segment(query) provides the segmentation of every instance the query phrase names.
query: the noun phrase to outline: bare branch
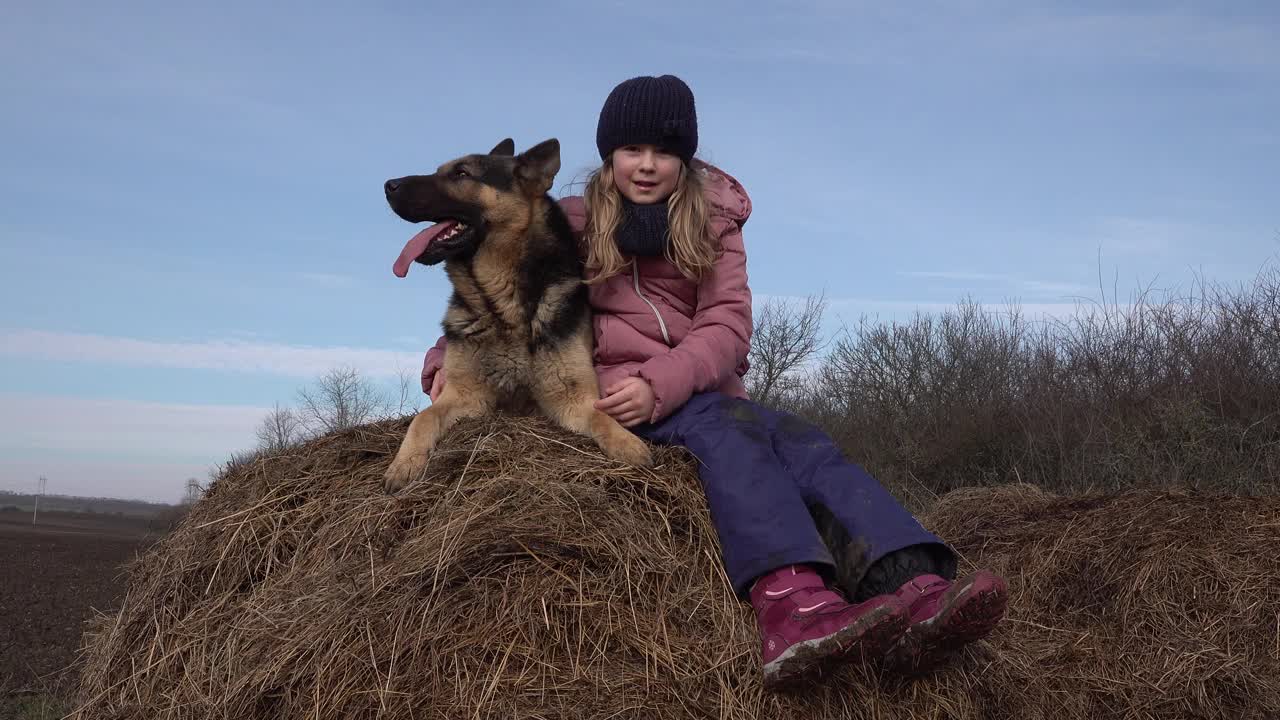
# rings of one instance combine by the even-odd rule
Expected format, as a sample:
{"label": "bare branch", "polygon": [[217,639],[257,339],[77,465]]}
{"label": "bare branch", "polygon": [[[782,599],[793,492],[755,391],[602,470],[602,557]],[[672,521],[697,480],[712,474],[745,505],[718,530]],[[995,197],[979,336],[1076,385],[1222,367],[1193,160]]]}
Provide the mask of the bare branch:
{"label": "bare branch", "polygon": [[746,378],[750,395],[761,404],[775,403],[781,395],[799,387],[798,376],[806,363],[822,350],[823,344],[820,334],[827,303],[823,295],[808,297],[801,308],[789,302],[772,299],[765,303],[755,319],[749,359],[751,367]]}
{"label": "bare branch", "polygon": [[302,439],[304,427],[300,415],[289,407],[281,407],[277,402],[274,408],[263,420],[256,432],[258,441],[257,448],[262,451],[272,453],[278,452],[287,448]]}
{"label": "bare branch", "polygon": [[421,408],[419,402],[420,396],[420,375],[403,368],[397,368],[397,382],[398,400],[397,411],[399,415],[416,414]]}
{"label": "bare branch", "polygon": [[388,413],[390,403],[383,393],[351,367],[340,367],[331,370],[317,380],[313,387],[303,388],[298,391],[301,421],[315,433],[323,434],[346,429],[367,423]]}

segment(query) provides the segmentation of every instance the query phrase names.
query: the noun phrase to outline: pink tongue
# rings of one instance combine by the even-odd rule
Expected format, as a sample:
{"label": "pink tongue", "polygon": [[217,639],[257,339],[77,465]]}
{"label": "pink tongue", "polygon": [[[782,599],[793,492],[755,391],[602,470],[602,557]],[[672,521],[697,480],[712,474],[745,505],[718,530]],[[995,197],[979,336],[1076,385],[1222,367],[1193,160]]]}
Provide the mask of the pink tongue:
{"label": "pink tongue", "polygon": [[456,224],[454,220],[446,220],[424,229],[413,236],[404,247],[393,266],[393,273],[399,277],[405,277],[411,265],[427,248],[435,238]]}

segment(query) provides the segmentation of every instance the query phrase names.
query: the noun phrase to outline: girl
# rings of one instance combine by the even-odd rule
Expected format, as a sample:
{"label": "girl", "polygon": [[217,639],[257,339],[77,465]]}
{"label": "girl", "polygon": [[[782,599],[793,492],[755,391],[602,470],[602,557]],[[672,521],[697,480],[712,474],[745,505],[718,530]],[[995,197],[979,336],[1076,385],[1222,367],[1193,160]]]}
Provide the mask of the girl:
{"label": "girl", "polygon": [[[752,207],[744,188],[729,174],[694,159],[698,139],[694,97],[684,81],[668,76],[631,78],[613,89],[598,116],[597,145],[603,165],[590,177],[584,196],[560,200],[584,246],[596,344],[594,358],[603,396],[596,405],[649,442],[684,445],[701,460],[700,476],[735,592],[753,605],[760,629],[764,679],[769,688],[838,660],[882,659],[892,667],[909,669],[931,664],[959,646],[986,635],[1005,613],[1007,591],[1004,580],[984,570],[955,581],[956,555],[923,527],[870,475],[845,459],[826,433],[795,417],[750,402],[742,382],[753,324],[742,231]],[[422,386],[435,400],[444,382],[444,338],[425,355]]]}

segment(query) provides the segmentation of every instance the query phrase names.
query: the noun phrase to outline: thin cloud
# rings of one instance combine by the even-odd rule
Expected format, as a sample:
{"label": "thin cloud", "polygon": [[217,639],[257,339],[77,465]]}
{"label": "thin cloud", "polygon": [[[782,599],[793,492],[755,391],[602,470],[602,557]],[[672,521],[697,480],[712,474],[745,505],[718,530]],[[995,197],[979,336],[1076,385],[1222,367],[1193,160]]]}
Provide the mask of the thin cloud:
{"label": "thin cloud", "polygon": [[312,284],[327,288],[345,288],[354,286],[356,282],[354,278],[350,276],[335,273],[313,272],[300,272],[296,275],[301,279]]}
{"label": "thin cloud", "polygon": [[1015,294],[1022,293],[1039,297],[1049,296],[1068,297],[1088,295],[1095,289],[1080,283],[1048,280],[1026,279],[1006,274],[959,271],[898,271],[899,276],[927,279],[933,279],[982,283],[1000,283]]}
{"label": "thin cloud", "polygon": [[899,271],[899,275],[911,277],[957,280],[975,280],[979,281],[1006,280],[1007,276],[998,274],[956,271]]}
{"label": "thin cloud", "polygon": [[1043,11],[1023,17],[997,36],[987,37],[989,42],[1004,44],[1020,53],[1106,60],[1133,60],[1173,65],[1242,69],[1273,69],[1280,65],[1280,54],[1271,29],[1246,17],[1227,17],[1183,10],[1161,10],[1152,12],[1051,13]]}
{"label": "thin cloud", "polygon": [[[933,301],[914,301],[856,300],[851,299],[832,304],[831,309],[843,318],[865,315],[870,319],[883,321],[908,319],[916,313],[935,314],[957,310],[957,304]],[[994,315],[1008,315],[1015,312],[1025,318],[1036,320],[1065,319],[1073,316],[1082,311],[1088,312],[1100,307],[1094,304],[1085,302],[1012,302],[980,302],[983,312]]]}
{"label": "thin cloud", "polygon": [[[767,41],[752,43],[736,37],[731,44],[688,43],[680,48],[687,55],[723,61],[789,63],[849,67],[919,67],[920,63],[952,64],[957,60],[1016,58],[1020,64],[1040,62],[1106,65],[1138,63],[1235,71],[1273,71],[1280,66],[1280,50],[1268,25],[1245,15],[1231,17],[1183,9],[1089,11],[1059,6],[1018,4],[1016,8],[993,5],[982,7],[939,4],[886,6],[855,3],[811,1],[803,12],[789,6],[784,13],[769,15]],[[814,40],[811,24],[814,17],[824,17],[826,28],[841,37]],[[895,28],[892,34],[877,31],[886,26]]]}
{"label": "thin cloud", "polygon": [[0,401],[0,447],[24,454],[38,452],[103,455],[132,460],[196,461],[213,460],[253,445],[255,427],[271,408],[253,406],[162,403],[119,399],[27,394],[2,394]]}
{"label": "thin cloud", "polygon": [[1112,216],[1096,220],[1089,235],[1090,239],[1105,250],[1139,254],[1161,254],[1181,247],[1192,246],[1211,238],[1212,234],[1193,224],[1165,218]]}
{"label": "thin cloud", "polygon": [[143,340],[125,337],[23,329],[14,331],[0,331],[0,356],[61,361],[91,362],[140,367],[156,367],[265,374],[303,378],[314,378],[337,366],[353,366],[367,377],[382,378],[396,377],[398,368],[421,366],[423,351],[413,352],[341,346],[323,347],[270,343],[231,339],[196,342]]}
{"label": "thin cloud", "polygon": [[[849,297],[827,298],[827,325],[834,321],[845,324],[856,323],[862,316],[873,322],[883,322],[908,320],[917,313],[928,314],[939,314],[957,309],[957,303],[932,300],[891,300]],[[1113,304],[1104,305],[1086,300],[1067,302],[1023,302],[1002,300],[998,302],[979,302],[984,311],[996,315],[1007,315],[1014,311],[1026,318],[1034,320],[1067,319],[1081,312],[1093,312],[1104,309],[1113,311],[1124,307]],[[756,294],[753,298],[753,304],[758,308],[771,301],[789,304],[793,307],[802,307],[807,297],[791,295]]]}
{"label": "thin cloud", "polygon": [[47,493],[88,497],[107,497],[173,503],[183,498],[187,477],[206,482],[211,465],[206,463],[107,461],[96,459],[70,459],[53,456],[47,457],[15,458],[6,456],[0,458],[0,489],[28,494],[37,490],[36,481],[41,476],[48,478]]}
{"label": "thin cloud", "polygon": [[29,492],[36,477],[48,476],[50,493],[145,499],[172,502],[180,498],[187,478],[207,479],[209,469],[234,453],[254,447],[256,426],[270,409],[263,407],[235,405],[201,405],[28,394],[0,394],[0,489]]}
{"label": "thin cloud", "polygon": [[1078,283],[1031,280],[1025,280],[1019,282],[1027,291],[1042,295],[1073,296],[1087,296],[1097,288]]}

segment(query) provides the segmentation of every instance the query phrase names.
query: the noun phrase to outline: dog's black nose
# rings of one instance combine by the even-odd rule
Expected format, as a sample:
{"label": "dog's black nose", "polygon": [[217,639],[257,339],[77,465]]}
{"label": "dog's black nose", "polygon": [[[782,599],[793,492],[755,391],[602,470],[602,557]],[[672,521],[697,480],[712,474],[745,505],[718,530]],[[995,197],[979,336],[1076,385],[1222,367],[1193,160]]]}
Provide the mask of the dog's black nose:
{"label": "dog's black nose", "polygon": [[384,185],[384,190],[385,194],[390,195],[396,192],[400,184],[399,180],[387,180]]}

